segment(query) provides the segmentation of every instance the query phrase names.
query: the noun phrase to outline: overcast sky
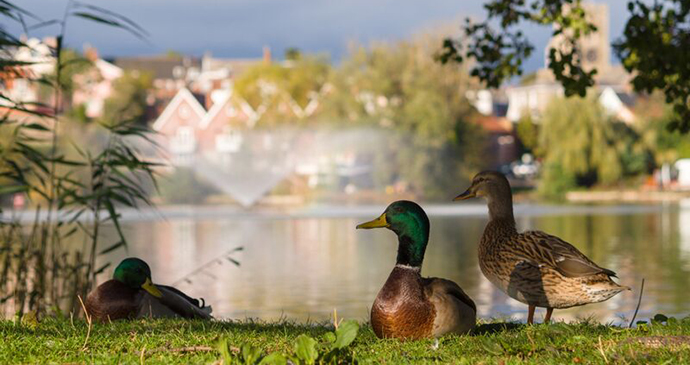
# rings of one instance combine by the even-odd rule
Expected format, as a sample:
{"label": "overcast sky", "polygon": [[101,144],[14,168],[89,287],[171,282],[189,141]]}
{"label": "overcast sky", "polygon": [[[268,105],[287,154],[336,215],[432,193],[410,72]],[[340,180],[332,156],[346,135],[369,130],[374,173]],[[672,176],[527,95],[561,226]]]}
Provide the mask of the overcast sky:
{"label": "overcast sky", "polygon": [[[97,47],[102,56],[147,55],[173,50],[187,54],[200,55],[206,50],[219,57],[260,57],[264,45],[270,46],[275,56],[282,57],[285,48],[296,47],[304,51],[328,53],[336,63],[347,51],[348,42],[355,41],[366,44],[375,40],[389,41],[403,39],[413,34],[439,25],[458,24],[466,16],[485,18],[482,1],[468,0],[208,0],[97,0],[84,2],[104,7],[124,15],[141,25],[150,33],[149,42],[143,42],[121,31],[76,18],[69,22],[66,40],[68,46],[79,48],[86,42]],[[68,0],[23,0],[15,2],[45,20],[61,16]],[[550,27],[531,27],[525,30],[537,47],[537,51],[527,65],[529,71],[541,67],[543,62],[542,51],[549,37]],[[615,40],[620,34],[627,18],[626,0],[605,0],[611,8],[611,37]],[[32,33],[38,37],[57,32],[56,27]],[[21,28],[8,24],[3,24],[15,32]]]}

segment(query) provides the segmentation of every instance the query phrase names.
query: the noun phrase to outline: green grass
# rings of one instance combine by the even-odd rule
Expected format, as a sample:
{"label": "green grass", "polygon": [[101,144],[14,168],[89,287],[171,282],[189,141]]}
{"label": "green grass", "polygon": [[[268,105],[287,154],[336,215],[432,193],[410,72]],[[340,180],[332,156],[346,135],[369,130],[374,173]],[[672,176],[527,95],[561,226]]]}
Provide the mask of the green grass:
{"label": "green grass", "polygon": [[[279,352],[287,356],[294,356],[294,340],[301,334],[306,334],[322,342],[325,334],[334,328],[329,325],[305,325],[288,323],[228,322],[224,321],[140,320],[107,324],[94,324],[89,333],[89,327],[83,320],[45,319],[39,323],[17,324],[11,321],[0,321],[0,363],[141,363],[211,363],[223,360],[217,345],[222,342],[236,353],[244,344],[250,344],[265,354]],[[441,338],[436,349],[433,340],[410,341],[378,340],[368,325],[363,324],[353,344],[341,351],[337,360],[342,362],[375,363],[483,363],[487,364],[504,363],[629,363],[636,364],[659,363],[690,363],[690,338],[672,338],[677,344],[654,347],[635,342],[653,336],[690,336],[690,317],[681,320],[671,319],[643,324],[634,329],[584,322],[572,324],[558,323],[547,325],[542,324],[530,326],[512,323],[504,324],[496,323],[484,324],[478,327],[478,333],[470,336],[448,336]]]}

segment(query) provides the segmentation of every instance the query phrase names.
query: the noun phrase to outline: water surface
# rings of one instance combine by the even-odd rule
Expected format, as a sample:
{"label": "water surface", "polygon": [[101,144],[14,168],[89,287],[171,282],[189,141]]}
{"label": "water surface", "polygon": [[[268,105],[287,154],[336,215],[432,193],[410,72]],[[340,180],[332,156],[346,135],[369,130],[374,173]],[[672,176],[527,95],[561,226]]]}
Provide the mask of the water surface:
{"label": "water surface", "polygon": [[[370,306],[394,265],[397,246],[395,234],[387,230],[355,230],[356,224],[379,216],[385,206],[362,207],[314,207],[289,211],[257,209],[247,211],[234,208],[163,208],[157,212],[126,213],[124,227],[130,242],[129,255],[141,257],[151,264],[155,282],[169,284],[177,281],[177,286],[192,296],[202,297],[213,306],[215,316],[222,318],[258,318],[268,320],[284,318],[302,321],[327,321],[336,308],[339,317],[367,320]],[[690,205],[663,205],[575,206],[516,205],[516,218],[519,230],[540,229],[567,240],[600,265],[617,271],[621,284],[634,288],[633,292],[622,293],[605,302],[555,312],[556,318],[567,320],[588,317],[605,322],[632,318],[642,277],[647,279],[639,318],[661,313],[672,315],[690,315]],[[527,307],[495,289],[482,275],[477,264],[477,244],[487,220],[485,206],[456,204],[447,206],[425,206],[431,218],[431,235],[422,272],[424,276],[438,276],[456,281],[477,303],[479,316],[525,320]],[[230,256],[242,264],[239,268],[222,256],[239,245],[245,249]],[[125,252],[117,252],[106,259],[117,261],[126,256]],[[188,276],[206,262],[214,262],[194,275]]]}

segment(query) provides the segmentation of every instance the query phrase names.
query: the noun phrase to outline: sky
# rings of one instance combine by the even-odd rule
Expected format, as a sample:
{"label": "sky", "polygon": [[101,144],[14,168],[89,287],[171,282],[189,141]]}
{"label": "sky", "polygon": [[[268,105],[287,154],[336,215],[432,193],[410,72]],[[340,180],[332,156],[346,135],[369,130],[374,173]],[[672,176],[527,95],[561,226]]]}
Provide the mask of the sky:
{"label": "sky", "polygon": [[[146,43],[122,31],[76,18],[69,21],[65,41],[68,46],[81,49],[85,43],[97,47],[101,55],[107,57],[160,54],[170,50],[197,56],[209,51],[216,57],[261,57],[263,46],[269,46],[274,56],[280,58],[286,48],[295,47],[305,52],[327,53],[335,63],[347,54],[348,44],[354,41],[365,44],[375,41],[393,41],[405,39],[417,33],[442,26],[452,30],[454,24],[458,27],[466,16],[478,19],[486,18],[482,5],[486,0],[305,0],[117,0],[81,1],[100,6],[124,15],[141,25],[150,34]],[[23,0],[14,2],[46,21],[62,16],[68,0]],[[528,71],[540,68],[543,64],[542,51],[550,36],[551,28],[531,26],[523,29],[536,46],[536,51],[526,65]],[[597,1],[609,4],[611,17],[610,33],[611,40],[620,36],[627,17],[626,0],[601,0]],[[30,33],[40,37],[58,32],[57,26]],[[16,24],[2,24],[16,34],[22,29]]]}

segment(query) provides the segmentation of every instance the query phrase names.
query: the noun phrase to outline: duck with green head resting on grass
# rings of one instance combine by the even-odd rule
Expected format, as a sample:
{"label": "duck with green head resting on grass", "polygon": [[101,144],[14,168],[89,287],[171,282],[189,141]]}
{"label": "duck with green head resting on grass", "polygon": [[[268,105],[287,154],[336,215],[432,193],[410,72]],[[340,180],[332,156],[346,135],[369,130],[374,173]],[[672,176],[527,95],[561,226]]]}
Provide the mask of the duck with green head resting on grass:
{"label": "duck with green head resting on grass", "polygon": [[426,214],[420,206],[410,201],[396,201],[388,206],[381,216],[369,222],[359,224],[356,229],[388,228],[398,236],[398,251],[396,265],[375,300],[371,310],[371,325],[376,335],[381,338],[417,339],[422,338],[436,338],[449,333],[465,334],[471,331],[476,323],[476,307],[474,303],[457,284],[449,280],[438,278],[423,278],[420,273],[429,237],[430,223]]}
{"label": "duck with green head resting on grass", "polygon": [[199,300],[191,298],[176,288],[152,283],[150,266],[142,260],[137,258],[127,258],[120,263],[114,271],[113,278],[101,284],[86,297],[85,308],[89,316],[98,321],[104,322],[121,319],[146,318],[190,318],[210,319],[211,307],[200,304]]}
{"label": "duck with green head resting on grass", "polygon": [[540,231],[529,231],[518,233],[513,213],[512,194],[510,185],[506,177],[501,173],[492,171],[484,171],[474,177],[470,187],[453,200],[464,200],[476,197],[483,197],[487,200],[489,212],[489,221],[480,240],[478,251],[480,269],[487,279],[512,298],[528,305],[528,323],[532,324],[536,306],[548,309],[543,322],[549,322],[554,308],[566,308],[604,301],[629,288],[618,284],[611,279],[617,275],[611,270],[600,267],[569,243],[559,238]]}

